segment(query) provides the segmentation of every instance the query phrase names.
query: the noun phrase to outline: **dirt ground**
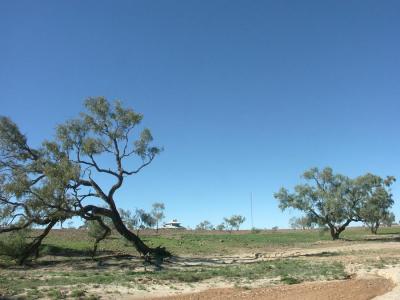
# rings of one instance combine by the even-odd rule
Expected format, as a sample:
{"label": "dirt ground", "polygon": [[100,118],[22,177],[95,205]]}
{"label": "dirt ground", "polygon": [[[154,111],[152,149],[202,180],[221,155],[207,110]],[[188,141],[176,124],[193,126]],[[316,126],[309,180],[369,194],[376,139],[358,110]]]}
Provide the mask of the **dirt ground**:
{"label": "dirt ground", "polygon": [[392,281],[382,278],[372,278],[370,279],[354,279],[343,281],[317,282],[300,284],[287,286],[279,286],[268,288],[260,288],[248,290],[231,288],[219,289],[212,289],[197,293],[159,298],[152,298],[158,300],[162,299],[175,300],[199,300],[203,299],[212,300],[235,299],[270,300],[298,300],[302,299],[313,300],[366,300],[383,294],[395,287]]}
{"label": "dirt ground", "polygon": [[[127,300],[150,299],[186,300],[203,299],[217,300],[228,299],[245,299],[320,300],[362,300],[366,299],[387,300],[400,300],[400,244],[397,240],[381,241],[372,240],[367,242],[358,242],[338,241],[334,242],[324,241],[313,243],[307,248],[278,248],[271,251],[256,249],[251,252],[247,250],[236,254],[202,257],[188,256],[177,256],[164,263],[165,268],[173,270],[195,269],[206,267],[231,266],[241,266],[258,262],[279,260],[283,258],[294,259],[300,259],[304,261],[336,261],[342,263],[351,279],[342,280],[307,282],[291,285],[277,284],[266,278],[243,283],[244,284],[227,281],[220,278],[213,278],[193,283],[173,282],[162,284],[158,282],[143,282],[139,285],[128,286],[116,283],[108,284],[82,284],[81,288],[91,294],[100,296],[102,300],[111,299]],[[57,257],[50,257],[51,264],[44,264],[33,269],[20,270],[16,268],[9,270],[0,270],[0,272],[9,272],[14,275],[18,273],[27,278],[34,277],[38,274],[49,274],[56,269],[65,273],[80,271],[98,269],[98,264],[90,259],[83,259],[72,257],[66,261],[61,260],[57,261]],[[106,270],[109,274],[123,270],[128,270],[133,265],[138,265],[143,261],[139,258],[130,256],[115,257],[111,254],[110,257],[104,256],[100,267]],[[66,289],[72,289],[77,287],[66,285]],[[138,266],[137,271],[142,271]],[[42,275],[45,280],[47,275]]]}
{"label": "dirt ground", "polygon": [[[215,263],[236,264],[250,263],[255,261],[272,260],[282,258],[302,257],[306,259],[317,260],[329,260],[333,258],[344,263],[348,272],[352,275],[353,279],[324,282],[312,282],[290,285],[281,285],[270,287],[253,287],[249,289],[237,288],[230,286],[220,286],[205,288],[196,288],[183,291],[178,295],[165,294],[161,295],[156,292],[153,296],[146,295],[145,297],[135,296],[125,299],[151,299],[158,300],[162,299],[175,300],[199,300],[203,299],[216,300],[228,299],[299,300],[360,300],[376,298],[380,300],[400,300],[400,294],[400,256],[400,242],[387,242],[383,243],[371,241],[370,243],[347,243],[332,245],[332,243],[321,243],[315,244],[309,249],[285,249],[271,253],[243,253],[235,256],[215,257],[202,260],[186,258],[177,259],[176,263],[188,266],[203,265],[211,265]],[[365,268],[364,261],[379,265],[389,257],[396,266],[392,266]]]}

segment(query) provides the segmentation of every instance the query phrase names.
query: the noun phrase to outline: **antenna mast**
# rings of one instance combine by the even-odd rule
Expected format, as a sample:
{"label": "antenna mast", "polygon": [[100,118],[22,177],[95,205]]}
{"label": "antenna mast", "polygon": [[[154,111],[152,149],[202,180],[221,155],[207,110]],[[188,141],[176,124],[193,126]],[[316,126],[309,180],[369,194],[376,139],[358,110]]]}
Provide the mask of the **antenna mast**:
{"label": "antenna mast", "polygon": [[254,228],[253,221],[253,206],[252,191],[250,194],[250,204],[251,208],[250,206],[251,210],[251,226],[252,230]]}

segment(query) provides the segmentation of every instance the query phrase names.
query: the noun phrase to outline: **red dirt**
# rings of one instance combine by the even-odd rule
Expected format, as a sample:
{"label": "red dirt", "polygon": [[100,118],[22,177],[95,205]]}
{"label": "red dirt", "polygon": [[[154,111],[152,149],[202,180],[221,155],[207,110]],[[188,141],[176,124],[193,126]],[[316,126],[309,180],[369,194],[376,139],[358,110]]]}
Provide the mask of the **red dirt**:
{"label": "red dirt", "polygon": [[273,287],[267,288],[256,288],[248,290],[244,289],[228,288],[212,289],[197,293],[159,298],[154,299],[179,300],[199,300],[203,299],[212,300],[235,299],[270,300],[298,300],[302,299],[313,300],[366,300],[383,294],[391,290],[395,286],[391,281],[381,278],[375,278],[373,279],[354,279],[343,281],[317,282]]}

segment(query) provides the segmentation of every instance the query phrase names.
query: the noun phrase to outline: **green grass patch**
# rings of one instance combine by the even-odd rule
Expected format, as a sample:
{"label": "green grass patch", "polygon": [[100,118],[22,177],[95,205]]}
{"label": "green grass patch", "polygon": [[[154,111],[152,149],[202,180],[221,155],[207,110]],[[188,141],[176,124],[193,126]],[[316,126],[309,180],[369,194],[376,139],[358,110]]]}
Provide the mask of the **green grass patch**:
{"label": "green grass patch", "polygon": [[[254,280],[264,278],[274,278],[279,277],[283,283],[291,284],[306,281],[338,279],[347,278],[342,264],[333,262],[312,262],[296,259],[287,259],[267,262],[252,263],[238,266],[234,266],[199,268],[187,270],[168,270],[149,272],[141,272],[123,271],[103,273],[75,271],[70,273],[69,276],[62,276],[62,273],[55,273],[47,272],[45,279],[38,276],[24,276],[17,280],[18,272],[0,275],[0,291],[5,291],[7,295],[14,295],[29,291],[32,295],[39,292],[31,292],[42,286],[54,287],[55,288],[47,292],[47,296],[57,299],[61,299],[66,295],[55,287],[70,286],[81,284],[101,284],[101,285],[130,283],[140,284],[145,280],[154,280],[158,282],[187,282],[185,283],[197,282],[216,277],[221,277],[228,280]],[[72,296],[84,295],[84,290],[72,290]]]}

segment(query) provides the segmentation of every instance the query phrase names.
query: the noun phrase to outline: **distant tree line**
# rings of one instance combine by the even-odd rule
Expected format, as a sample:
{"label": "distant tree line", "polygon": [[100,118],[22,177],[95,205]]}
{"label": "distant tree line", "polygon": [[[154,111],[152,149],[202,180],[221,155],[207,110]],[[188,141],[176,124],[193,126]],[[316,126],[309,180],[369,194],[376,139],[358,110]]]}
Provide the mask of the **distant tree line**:
{"label": "distant tree line", "polygon": [[224,222],[216,226],[212,225],[208,220],[205,220],[201,222],[196,226],[196,230],[217,230],[221,231],[223,230],[227,230],[231,233],[235,228],[235,230],[239,230],[241,225],[245,222],[246,218],[244,216],[238,215],[231,215],[233,216],[224,218]]}

